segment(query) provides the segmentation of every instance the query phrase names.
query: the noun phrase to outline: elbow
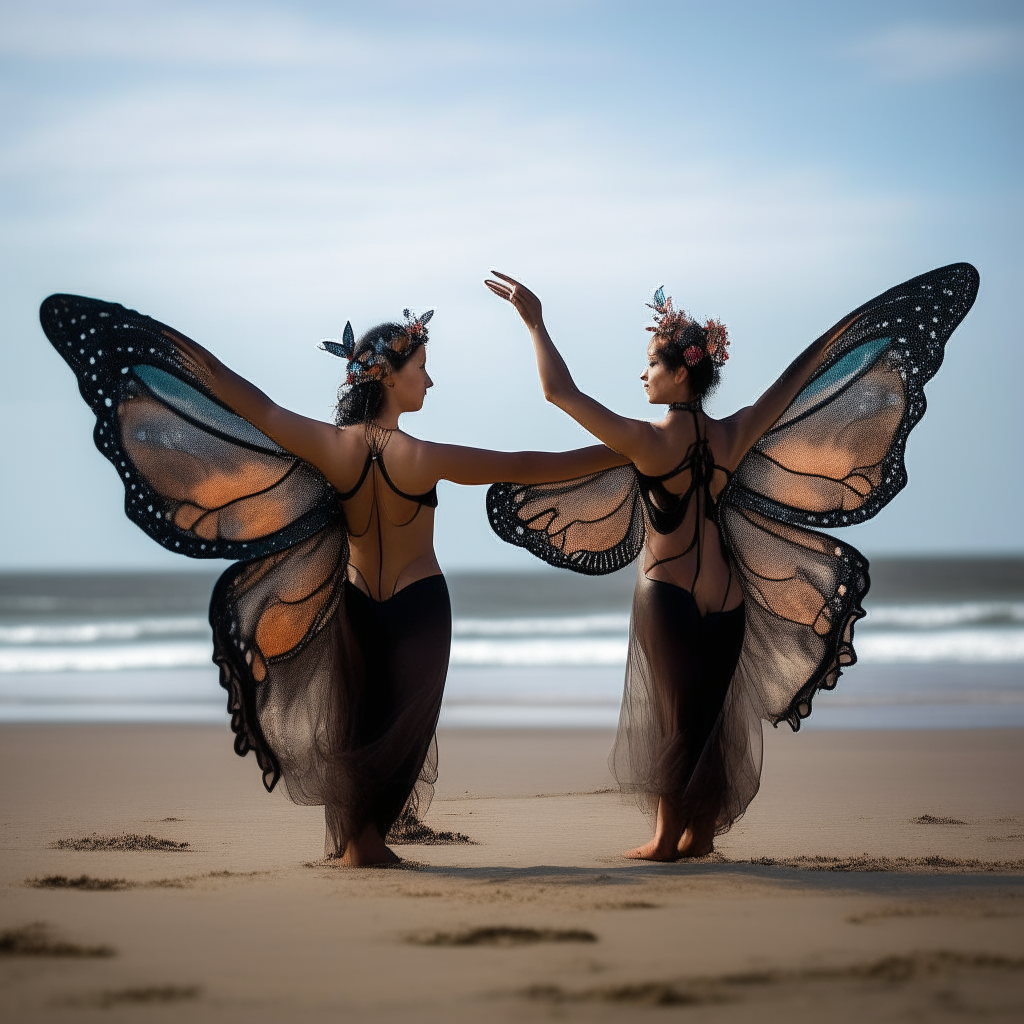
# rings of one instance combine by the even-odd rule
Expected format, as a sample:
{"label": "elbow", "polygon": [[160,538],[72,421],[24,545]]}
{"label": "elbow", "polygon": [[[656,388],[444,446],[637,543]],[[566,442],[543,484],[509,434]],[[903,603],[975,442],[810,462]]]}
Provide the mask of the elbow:
{"label": "elbow", "polygon": [[543,394],[546,401],[560,408],[564,409],[568,403],[575,389],[562,383],[556,384],[551,384],[545,383],[543,386]]}

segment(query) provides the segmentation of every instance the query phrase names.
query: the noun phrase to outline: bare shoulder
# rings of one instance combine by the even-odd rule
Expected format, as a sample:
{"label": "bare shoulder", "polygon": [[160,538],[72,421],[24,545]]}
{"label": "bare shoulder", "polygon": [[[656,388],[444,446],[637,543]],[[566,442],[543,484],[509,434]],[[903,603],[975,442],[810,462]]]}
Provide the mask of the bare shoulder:
{"label": "bare shoulder", "polygon": [[324,423],[326,444],[329,448],[329,459],[330,472],[326,474],[333,484],[343,491],[349,490],[357,481],[364,464],[368,448],[362,423],[340,427]]}
{"label": "bare shoulder", "polygon": [[338,453],[345,457],[359,454],[368,450],[364,424],[360,423],[343,426],[332,426],[333,434],[330,441],[337,447]]}
{"label": "bare shoulder", "polygon": [[645,428],[642,435],[644,440],[643,449],[632,458],[633,463],[640,472],[646,475],[661,475],[670,471],[678,465],[682,452],[686,451],[696,438],[696,433],[691,416],[667,418],[659,422],[634,421]]}
{"label": "bare shoulder", "polygon": [[745,407],[722,419],[707,418],[707,432],[716,463],[731,472],[738,466],[756,438],[751,436],[751,417],[752,407]]}
{"label": "bare shoulder", "polygon": [[387,463],[388,471],[395,479],[401,478],[403,488],[412,492],[425,491],[435,484],[441,475],[438,468],[440,456],[445,446],[438,443],[422,440],[399,429],[392,432],[387,444],[384,456]]}

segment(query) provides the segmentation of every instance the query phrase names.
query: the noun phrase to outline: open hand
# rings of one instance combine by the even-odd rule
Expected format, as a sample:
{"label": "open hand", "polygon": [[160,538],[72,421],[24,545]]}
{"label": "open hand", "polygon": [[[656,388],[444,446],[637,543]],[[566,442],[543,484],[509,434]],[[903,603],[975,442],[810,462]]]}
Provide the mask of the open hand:
{"label": "open hand", "polygon": [[532,330],[541,327],[543,323],[541,300],[525,286],[511,277],[497,271],[492,271],[493,276],[501,280],[486,279],[484,283],[496,296],[510,302],[514,306],[528,328]]}

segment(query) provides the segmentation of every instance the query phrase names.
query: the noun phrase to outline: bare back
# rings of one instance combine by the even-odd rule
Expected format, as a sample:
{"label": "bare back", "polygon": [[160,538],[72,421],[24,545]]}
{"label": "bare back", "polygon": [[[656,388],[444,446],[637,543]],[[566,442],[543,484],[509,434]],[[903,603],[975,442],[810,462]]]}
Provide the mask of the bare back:
{"label": "bare back", "polygon": [[637,467],[647,512],[647,524],[643,570],[646,576],[690,591],[701,613],[731,610],[743,602],[742,590],[730,567],[715,519],[715,503],[728,481],[732,468],[734,443],[729,423],[710,419],[701,411],[673,416],[659,428],[661,444]]}
{"label": "bare back", "polygon": [[349,581],[374,600],[383,602],[417,580],[442,573],[433,549],[434,514],[437,502],[435,487],[423,493],[413,493],[405,488],[416,484],[412,467],[417,441],[407,435],[370,425],[359,424],[339,430],[339,445],[345,449],[347,471],[341,479],[331,481],[339,489],[348,528],[350,549]]}

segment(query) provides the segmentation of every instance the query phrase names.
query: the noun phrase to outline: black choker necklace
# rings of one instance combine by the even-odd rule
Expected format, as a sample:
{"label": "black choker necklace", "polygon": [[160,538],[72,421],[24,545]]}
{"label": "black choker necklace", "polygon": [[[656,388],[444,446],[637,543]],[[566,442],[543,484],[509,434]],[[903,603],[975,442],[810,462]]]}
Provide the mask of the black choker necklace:
{"label": "black choker necklace", "polygon": [[669,405],[669,410],[684,411],[697,411],[701,410],[701,399],[697,399],[691,402],[674,402]]}

